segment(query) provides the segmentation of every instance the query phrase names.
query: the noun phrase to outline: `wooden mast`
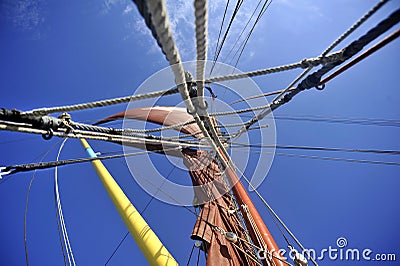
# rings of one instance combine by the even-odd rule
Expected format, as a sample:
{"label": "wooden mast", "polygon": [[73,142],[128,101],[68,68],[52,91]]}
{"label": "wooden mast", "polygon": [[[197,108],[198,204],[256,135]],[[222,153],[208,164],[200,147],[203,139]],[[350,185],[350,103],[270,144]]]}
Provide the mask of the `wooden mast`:
{"label": "wooden mast", "polygon": [[[250,232],[250,235],[254,243],[260,247],[266,249],[265,254],[267,258],[272,258],[276,266],[280,266],[287,265],[284,263],[284,259],[279,253],[279,248],[256,208],[248,194],[242,183],[239,179],[235,172],[231,167],[227,159],[219,149],[220,154],[221,154],[225,161],[227,166],[225,170],[225,173],[229,181],[233,184],[232,190],[239,205],[241,209],[246,225]],[[252,217],[256,226],[260,232],[256,232],[249,218],[246,214],[247,210]],[[260,243],[257,236],[258,233],[260,233],[264,243]],[[264,266],[266,261],[263,259]],[[268,256],[269,253],[273,256]]]}

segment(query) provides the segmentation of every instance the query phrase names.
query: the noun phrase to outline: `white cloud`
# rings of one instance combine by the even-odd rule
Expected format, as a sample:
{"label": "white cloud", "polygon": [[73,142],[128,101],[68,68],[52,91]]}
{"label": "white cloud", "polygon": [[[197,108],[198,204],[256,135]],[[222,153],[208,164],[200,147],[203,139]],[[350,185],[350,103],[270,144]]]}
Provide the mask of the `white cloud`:
{"label": "white cloud", "polygon": [[32,35],[33,39],[39,39],[43,33],[40,31],[40,27],[45,21],[43,14],[44,1],[40,0],[35,1],[27,0],[19,0],[17,1],[4,1],[1,3],[1,7],[5,12],[5,17],[11,21],[15,28],[25,31],[29,31]]}
{"label": "white cloud", "polygon": [[[175,42],[177,46],[183,61],[194,60],[196,56],[195,29],[195,21],[193,1],[189,0],[166,0],[168,14]],[[112,9],[117,7],[128,20],[125,26],[127,33],[123,40],[138,37],[142,39],[144,45],[151,47],[147,52],[151,53],[160,51],[143,19],[137,12],[133,12],[136,7],[132,2],[121,0],[104,0],[104,12],[108,12]],[[233,23],[223,49],[219,58],[220,62],[226,56],[236,40],[237,37],[253,12],[258,1],[244,1]],[[209,58],[213,56],[218,37],[223,12],[226,4],[226,0],[209,1],[208,42]],[[231,2],[226,16],[223,31],[224,32],[232,14],[236,4],[235,2]],[[247,32],[246,31],[241,40],[243,39]],[[238,46],[241,42],[242,41],[238,41]],[[248,30],[252,23],[249,24]]]}
{"label": "white cloud", "polygon": [[104,0],[103,3],[103,7],[101,11],[102,14],[108,14],[113,8],[117,6],[126,5],[127,1],[125,0]]}
{"label": "white cloud", "polygon": [[123,14],[127,14],[131,13],[131,12],[133,9],[133,5],[127,5],[124,10],[123,13]]}

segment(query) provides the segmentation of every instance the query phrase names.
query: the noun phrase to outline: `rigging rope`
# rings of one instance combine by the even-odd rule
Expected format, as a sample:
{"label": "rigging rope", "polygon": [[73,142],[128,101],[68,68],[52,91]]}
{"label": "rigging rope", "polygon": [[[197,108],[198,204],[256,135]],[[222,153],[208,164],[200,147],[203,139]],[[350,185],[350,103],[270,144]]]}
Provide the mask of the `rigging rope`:
{"label": "rigging rope", "polygon": [[[77,138],[81,138],[83,137],[88,139],[97,140],[127,144],[141,144],[145,145],[149,144],[162,145],[166,145],[186,147],[191,147],[194,145],[198,147],[205,145],[196,142],[188,141],[175,141],[172,139],[165,138],[157,136],[130,136],[129,131],[128,131],[127,135],[121,134],[115,134],[116,129],[110,129],[109,133],[95,132],[78,130],[74,130],[72,133],[67,130],[63,128],[59,128],[58,131],[52,131],[51,135],[59,137]],[[0,130],[5,130],[44,135],[44,134],[48,134],[48,130],[33,128],[29,125],[6,122],[0,121]],[[105,128],[100,129],[104,130]]]}
{"label": "rigging rope", "polygon": [[[366,160],[354,159],[335,157],[330,157],[316,156],[300,154],[296,154],[278,153],[273,153],[276,155],[281,156],[292,157],[296,157],[308,159],[317,159],[331,161],[339,161],[355,163],[361,163],[370,164],[383,165],[400,166],[400,163],[396,162],[386,161],[378,161]],[[268,152],[256,151],[252,150],[251,153],[266,154],[272,154],[272,152]],[[242,150],[239,149],[235,151],[242,152],[249,152]]]}
{"label": "rigging rope", "polygon": [[[60,196],[59,192],[58,179],[58,168],[59,167],[55,166],[54,177],[54,188],[55,204],[57,209],[56,213],[58,228],[62,227],[61,228],[61,234],[59,230],[60,238],[64,240],[64,245],[62,245],[63,253],[64,254],[68,255],[67,256],[69,265],[76,265],[71,245],[69,239],[68,234],[63,215],[63,213]],[[62,150],[68,138],[65,138],[61,144],[57,155],[56,162],[58,162]],[[64,252],[64,247],[65,248],[65,254]],[[64,256],[65,259],[65,255]]]}
{"label": "rigging rope", "polygon": [[222,30],[224,23],[226,15],[230,0],[227,0],[227,2],[225,6],[224,12],[222,20],[219,31],[217,42],[215,49],[213,60],[214,61],[216,61],[216,57],[217,51],[219,47],[219,43],[222,31]]}
{"label": "rigging rope", "polygon": [[365,14],[355,23],[345,32],[337,39],[323,52],[322,52],[321,56],[325,56],[334,48],[358,28],[368,19],[374,14],[385,4],[390,0],[380,0],[376,5]]}
{"label": "rigging rope", "polygon": [[[29,266],[29,255],[28,251],[27,232],[27,220],[29,203],[30,195],[32,186],[36,176],[37,171],[34,171],[34,172],[30,180],[28,188],[26,195],[25,202],[24,221],[24,245],[25,257],[26,265]],[[49,153],[58,143],[56,143],[45,152],[40,160],[41,163],[44,159]],[[8,180],[10,179],[6,179],[4,180]],[[65,261],[65,256],[64,259]]]}
{"label": "rigging rope", "polygon": [[[320,122],[333,123],[352,124],[359,125],[380,126],[385,126],[400,127],[400,120],[391,119],[369,118],[342,117],[336,116],[309,115],[303,115],[283,114],[278,115],[274,115],[271,119],[280,120],[285,120],[307,122]],[[253,127],[256,128],[258,127]]]}
{"label": "rigging rope", "polygon": [[152,92],[148,93],[121,97],[103,100],[96,101],[85,103],[55,107],[34,109],[30,111],[24,112],[27,114],[41,115],[45,115],[53,113],[58,113],[82,110],[119,104],[128,102],[153,98],[175,94],[179,92],[177,88],[172,89]]}
{"label": "rigging rope", "polygon": [[[286,94],[282,98],[278,99],[284,92],[280,93],[271,104],[267,105],[265,110],[255,116],[247,122],[245,124],[234,136],[237,137],[248,129],[252,125],[262,119],[271,112],[289,101],[301,91],[321,85],[321,78],[332,69],[346,61],[363,49],[367,45],[400,21],[400,10],[398,9],[358,39],[340,51],[342,59],[325,65],[320,69],[314,73],[310,74],[297,85],[296,89],[291,91]],[[286,90],[288,90],[292,87],[292,83]],[[299,76],[302,76],[305,72],[304,72]]]}
{"label": "rigging rope", "polygon": [[[354,24],[337,39],[326,49],[322,52],[320,56],[321,58],[325,58],[331,50],[337,46],[339,44],[353,32],[358,28],[368,19],[382,7],[389,0],[381,0],[380,2],[371,9],[365,14]],[[275,98],[272,102],[279,100],[281,96],[285,93],[290,90],[291,87],[297,83],[297,80],[291,83],[286,89],[277,96]],[[310,71],[314,67],[310,66],[298,77],[302,77]]]}
{"label": "rigging rope", "polygon": [[339,69],[322,80],[321,80],[320,84],[324,84],[328,82],[337,76],[353,66],[380,49],[386,45],[400,36],[400,29],[398,29],[392,33],[388,36],[386,37],[378,43],[373,46],[351,61]]}
{"label": "rigging rope", "polygon": [[230,20],[227,28],[224,35],[220,45],[217,50],[216,56],[214,56],[213,64],[210,71],[210,76],[215,66],[216,61],[217,61],[221,51],[231,27],[234,20],[243,2],[243,0],[237,0],[237,2],[233,13]]}
{"label": "rigging rope", "polygon": [[157,150],[149,151],[143,151],[131,153],[126,153],[113,155],[99,156],[95,158],[82,158],[62,160],[53,161],[36,163],[26,164],[7,166],[5,167],[4,171],[10,171],[9,175],[14,174],[20,172],[24,172],[41,169],[45,169],[52,168],[65,165],[75,164],[79,163],[90,162],[97,159],[102,160],[114,159],[118,158],[134,156],[146,154],[153,152],[164,152],[178,150],[183,149],[180,147],[175,147],[173,148],[166,148]]}
{"label": "rigging rope", "polygon": [[304,247],[301,243],[283,221],[276,213],[262,196],[245,175],[244,173],[239,170],[240,171],[242,176],[249,185],[255,192],[256,194],[263,203],[267,208],[273,215],[278,222],[282,225],[285,230],[292,238],[313,263],[316,266],[318,266],[317,262],[316,262],[312,256],[310,256],[309,251],[306,249]]}
{"label": "rigging rope", "polygon": [[400,155],[400,151],[396,150],[388,150],[366,149],[349,149],[343,148],[321,147],[306,146],[284,145],[272,145],[252,144],[238,143],[233,142],[229,144],[235,145],[231,147],[234,147],[232,148],[239,147],[260,148],[267,148],[288,149],[310,150],[317,151],[330,151],[345,152],[366,153],[383,154]]}
{"label": "rigging rope", "polygon": [[259,0],[259,1],[256,7],[251,15],[248,20],[246,24],[239,35],[238,36],[235,42],[229,51],[224,60],[221,61],[226,62],[227,59],[230,55],[233,50],[236,46],[241,37],[245,31],[250,22],[254,16],[256,12],[262,1],[263,0]]}
{"label": "rigging rope", "polygon": [[[244,50],[246,46],[248,41],[249,41],[250,37],[254,30],[257,24],[268,8],[272,2],[272,0],[265,0],[265,2],[260,11],[252,27],[241,46],[242,48],[241,50],[234,66],[234,70],[233,71],[235,70],[238,64]],[[232,59],[236,56],[236,52],[235,54]],[[240,48],[239,46],[239,49],[236,51],[238,52]]]}
{"label": "rigging rope", "polygon": [[[110,261],[116,253],[123,243],[129,234],[129,230],[125,235],[120,241],[119,243],[114,250],[111,255],[106,262],[105,265],[106,266]],[[156,194],[152,195],[150,199],[140,213],[142,216],[154,199],[160,189],[158,189],[155,193]],[[160,188],[162,187],[164,183],[168,180],[173,171],[176,168],[175,164],[170,172],[163,181],[163,182],[160,186]],[[99,158],[98,156],[97,158]]]}
{"label": "rigging rope", "polygon": [[340,161],[358,163],[374,164],[381,165],[385,165],[400,166],[400,163],[396,162],[378,161],[365,160],[353,159],[343,158],[331,157],[313,156],[309,155],[293,154],[276,153],[276,155],[280,156],[295,157],[311,159],[317,159],[331,161]]}
{"label": "rigging rope", "polygon": [[205,109],[208,107],[204,101],[204,82],[205,62],[207,55],[207,43],[208,15],[207,11],[208,7],[207,0],[194,0],[195,12],[196,37],[196,49],[197,53],[196,70],[198,104],[200,109]]}
{"label": "rigging rope", "polygon": [[301,61],[295,63],[274,67],[247,72],[236,74],[221,76],[207,78],[204,83],[209,83],[225,81],[239,79],[264,75],[286,71],[295,69],[300,68],[307,68],[311,66],[317,66],[321,64],[325,64],[337,61],[341,59],[341,53],[340,51],[328,55],[322,58],[321,57],[304,59]]}
{"label": "rigging rope", "polygon": [[[320,84],[325,84],[348,69],[355,65],[361,61],[377,51],[396,39],[400,36],[400,29],[398,29],[392,33],[367,50],[351,61],[327,77],[321,80]],[[230,105],[245,101],[262,97],[265,97],[278,94],[282,94],[285,90],[279,90],[249,97],[231,102]],[[289,86],[290,89],[286,91],[292,91],[296,89],[296,88]]]}

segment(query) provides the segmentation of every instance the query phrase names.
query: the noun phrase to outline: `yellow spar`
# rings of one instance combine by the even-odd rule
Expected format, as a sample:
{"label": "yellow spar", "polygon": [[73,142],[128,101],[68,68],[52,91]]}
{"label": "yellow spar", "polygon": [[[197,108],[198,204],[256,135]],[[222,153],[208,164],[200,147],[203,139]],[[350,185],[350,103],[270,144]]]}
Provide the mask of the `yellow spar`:
{"label": "yellow spar", "polygon": [[[93,160],[92,163],[99,177],[111,199],[134,239],[149,263],[151,265],[165,265],[172,266],[178,264],[166,248],[161,242],[155,233],[151,229],[144,219],[130,201],[117,183],[105,167],[100,160]],[[85,139],[80,139],[81,142],[86,151],[91,158],[96,158],[96,155],[88,143]]]}

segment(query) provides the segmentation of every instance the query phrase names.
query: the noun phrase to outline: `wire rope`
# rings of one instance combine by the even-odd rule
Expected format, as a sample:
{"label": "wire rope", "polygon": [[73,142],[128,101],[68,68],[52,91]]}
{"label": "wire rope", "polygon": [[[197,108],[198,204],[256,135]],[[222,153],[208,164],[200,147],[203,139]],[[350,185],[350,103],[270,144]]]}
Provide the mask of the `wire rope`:
{"label": "wire rope", "polygon": [[[58,223],[59,227],[61,227],[61,236],[64,242],[65,253],[66,253],[69,265],[76,265],[75,260],[70,242],[67,229],[64,218],[63,213],[60,195],[59,191],[58,176],[58,168],[59,167],[55,166],[54,171],[54,190],[55,202],[57,210],[56,215],[58,219],[57,223]],[[65,138],[61,144],[56,158],[56,162],[58,162],[62,150],[68,138]]]}

